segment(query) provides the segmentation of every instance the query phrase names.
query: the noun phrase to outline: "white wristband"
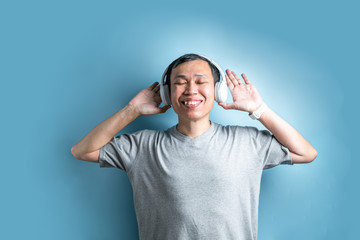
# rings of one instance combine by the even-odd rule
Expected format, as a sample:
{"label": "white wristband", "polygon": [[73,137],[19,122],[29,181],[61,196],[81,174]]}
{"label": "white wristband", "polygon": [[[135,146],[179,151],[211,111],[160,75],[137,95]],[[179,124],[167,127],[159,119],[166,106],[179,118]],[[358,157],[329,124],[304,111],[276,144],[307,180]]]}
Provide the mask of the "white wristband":
{"label": "white wristband", "polygon": [[267,107],[267,105],[263,102],[258,109],[251,114],[248,115],[254,120],[259,119]]}

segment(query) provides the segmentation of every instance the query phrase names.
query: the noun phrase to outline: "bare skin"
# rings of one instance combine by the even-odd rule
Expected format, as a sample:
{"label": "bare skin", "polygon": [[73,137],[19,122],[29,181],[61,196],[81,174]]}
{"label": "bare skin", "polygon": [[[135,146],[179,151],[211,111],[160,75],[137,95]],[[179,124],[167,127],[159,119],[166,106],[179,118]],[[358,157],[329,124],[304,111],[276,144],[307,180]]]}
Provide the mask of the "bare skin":
{"label": "bare skin", "polygon": [[209,114],[213,107],[214,103],[214,81],[211,70],[207,62],[200,60],[196,60],[183,63],[178,66],[172,71],[170,85],[171,91],[171,100],[174,111],[178,114],[178,123],[177,127],[178,131],[187,136],[193,138],[199,136],[207,130],[210,126]]}

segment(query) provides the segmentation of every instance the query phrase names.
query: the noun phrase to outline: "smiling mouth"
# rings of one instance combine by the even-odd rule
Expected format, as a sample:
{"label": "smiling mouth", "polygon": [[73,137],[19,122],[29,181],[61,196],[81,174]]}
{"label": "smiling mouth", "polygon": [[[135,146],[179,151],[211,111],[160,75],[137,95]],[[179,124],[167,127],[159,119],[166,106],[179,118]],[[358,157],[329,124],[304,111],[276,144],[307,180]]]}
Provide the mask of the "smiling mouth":
{"label": "smiling mouth", "polygon": [[182,104],[186,106],[185,107],[189,108],[193,108],[198,106],[204,101],[200,100],[197,100],[193,101],[181,101]]}

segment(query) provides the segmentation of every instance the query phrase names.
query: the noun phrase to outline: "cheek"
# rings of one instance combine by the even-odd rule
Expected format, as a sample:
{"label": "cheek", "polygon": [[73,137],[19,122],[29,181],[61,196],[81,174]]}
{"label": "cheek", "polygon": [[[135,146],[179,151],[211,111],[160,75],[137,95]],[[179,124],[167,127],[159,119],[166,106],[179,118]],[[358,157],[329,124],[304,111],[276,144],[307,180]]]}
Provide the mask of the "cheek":
{"label": "cheek", "polygon": [[204,96],[206,96],[206,98],[211,99],[213,99],[214,101],[215,97],[214,88],[210,87],[203,89],[202,93],[203,93]]}
{"label": "cheek", "polygon": [[170,99],[172,103],[177,101],[177,100],[181,94],[181,91],[179,89],[175,88],[171,88],[170,92],[169,93],[170,95]]}

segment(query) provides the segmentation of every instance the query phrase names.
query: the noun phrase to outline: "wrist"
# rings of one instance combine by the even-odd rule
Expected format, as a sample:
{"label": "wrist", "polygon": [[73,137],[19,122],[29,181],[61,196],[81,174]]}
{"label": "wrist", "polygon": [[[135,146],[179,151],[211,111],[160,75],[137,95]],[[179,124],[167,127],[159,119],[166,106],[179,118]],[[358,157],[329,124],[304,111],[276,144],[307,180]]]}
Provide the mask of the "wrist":
{"label": "wrist", "polygon": [[135,119],[136,118],[142,115],[139,110],[138,110],[134,104],[130,103],[128,103],[124,108],[123,110],[125,111],[127,115]]}
{"label": "wrist", "polygon": [[254,120],[258,120],[264,112],[268,107],[267,106],[263,101],[262,104],[255,110],[251,112],[249,112],[249,116]]}
{"label": "wrist", "polygon": [[261,101],[256,103],[257,104],[253,104],[249,105],[249,107],[247,111],[249,114],[249,115],[253,114],[256,110],[258,110],[263,103],[262,99]]}

